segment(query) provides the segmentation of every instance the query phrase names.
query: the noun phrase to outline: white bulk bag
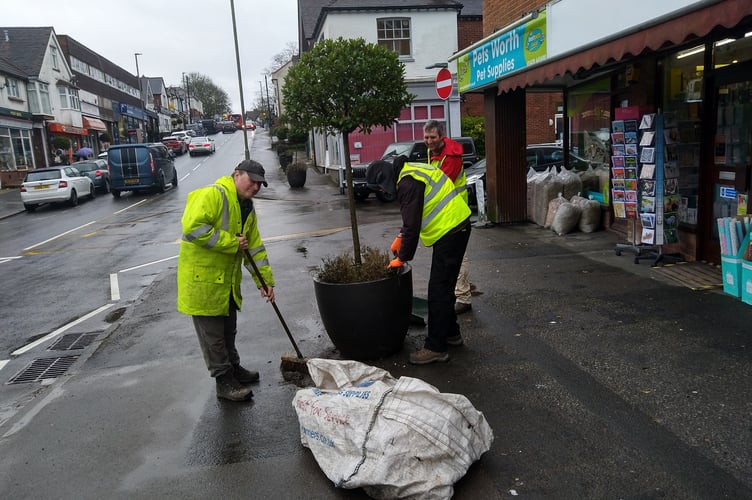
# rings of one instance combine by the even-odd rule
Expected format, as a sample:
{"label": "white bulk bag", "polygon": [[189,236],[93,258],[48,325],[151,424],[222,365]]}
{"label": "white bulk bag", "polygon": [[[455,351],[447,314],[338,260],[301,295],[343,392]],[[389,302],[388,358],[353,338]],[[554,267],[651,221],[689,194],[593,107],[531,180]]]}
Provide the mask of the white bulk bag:
{"label": "white bulk bag", "polygon": [[325,475],[338,487],[350,489],[361,488],[372,498],[395,498],[450,499],[453,494],[453,484],[464,476],[471,464],[488,451],[493,440],[493,433],[483,414],[475,409],[466,397],[456,394],[442,394],[434,387],[417,378],[401,377],[395,380],[387,371],[350,360],[311,359],[306,363],[316,387],[298,390],[292,402],[300,423],[301,443],[310,449]]}

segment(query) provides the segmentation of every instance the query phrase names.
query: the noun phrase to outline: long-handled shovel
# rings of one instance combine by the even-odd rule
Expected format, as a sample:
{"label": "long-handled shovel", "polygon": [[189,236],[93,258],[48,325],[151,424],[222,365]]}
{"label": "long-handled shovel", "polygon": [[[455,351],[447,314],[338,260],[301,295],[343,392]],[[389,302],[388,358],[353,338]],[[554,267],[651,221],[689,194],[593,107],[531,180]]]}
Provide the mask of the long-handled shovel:
{"label": "long-handled shovel", "polygon": [[[273,300],[271,303],[297,355],[297,358],[287,353],[283,354],[281,360],[281,367],[282,371],[294,371],[308,375],[307,361],[303,356],[294,339],[276,303]],[[249,261],[264,290],[266,290],[267,286],[258,268],[249,251],[245,248],[244,253]]]}

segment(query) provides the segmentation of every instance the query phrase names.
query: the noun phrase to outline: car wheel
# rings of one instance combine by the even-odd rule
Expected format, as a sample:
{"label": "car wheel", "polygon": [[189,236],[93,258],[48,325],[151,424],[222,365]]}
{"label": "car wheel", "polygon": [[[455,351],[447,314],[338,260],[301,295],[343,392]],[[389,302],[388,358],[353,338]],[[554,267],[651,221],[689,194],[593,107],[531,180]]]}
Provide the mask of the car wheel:
{"label": "car wheel", "polygon": [[121,194],[121,191],[119,190],[111,190],[111,194],[112,194],[114,198],[120,198]]}
{"label": "car wheel", "polygon": [[193,152],[189,152],[189,156],[192,157],[194,156],[194,153]]}
{"label": "car wheel", "polygon": [[110,183],[108,180],[105,180],[103,190],[104,193],[106,194],[111,192],[111,188]]}
{"label": "car wheel", "polygon": [[396,194],[390,194],[383,192],[380,191],[375,193],[377,198],[378,199],[382,202],[393,202],[396,198]]}
{"label": "car wheel", "polygon": [[26,211],[30,212],[34,212],[38,206],[39,205],[33,204],[24,204],[24,207]]}
{"label": "car wheel", "polygon": [[355,200],[362,201],[367,199],[369,195],[370,194],[368,192],[360,191],[355,190],[353,193]]}
{"label": "car wheel", "polygon": [[96,189],[93,183],[90,183],[90,189],[89,198],[90,200],[94,200],[96,196]]}
{"label": "car wheel", "polygon": [[78,205],[78,197],[76,192],[74,188],[73,190],[72,188],[70,197],[68,202],[70,206],[74,207]]}
{"label": "car wheel", "polygon": [[165,178],[164,177],[164,173],[160,173],[158,183],[157,189],[159,193],[164,193],[166,188]]}
{"label": "car wheel", "polygon": [[176,169],[173,169],[174,173],[172,181],[172,185],[174,189],[175,188],[178,186],[178,174]]}

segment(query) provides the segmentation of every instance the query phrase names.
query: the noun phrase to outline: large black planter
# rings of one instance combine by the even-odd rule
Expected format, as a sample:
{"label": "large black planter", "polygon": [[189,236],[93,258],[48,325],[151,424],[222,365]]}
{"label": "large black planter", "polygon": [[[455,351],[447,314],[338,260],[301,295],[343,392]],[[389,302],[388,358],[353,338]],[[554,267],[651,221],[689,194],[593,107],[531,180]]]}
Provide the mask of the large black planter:
{"label": "large black planter", "polygon": [[307,175],[307,169],[294,169],[291,167],[289,167],[286,172],[288,183],[291,188],[300,188],[304,186],[306,181]]}
{"label": "large black planter", "polygon": [[411,321],[412,297],[413,292],[412,279],[412,271],[409,265],[405,265],[401,273],[382,280],[361,283],[345,284],[324,283],[314,279],[315,294],[321,318],[327,333],[335,346],[345,358],[360,360],[376,359],[396,353],[401,349]]}

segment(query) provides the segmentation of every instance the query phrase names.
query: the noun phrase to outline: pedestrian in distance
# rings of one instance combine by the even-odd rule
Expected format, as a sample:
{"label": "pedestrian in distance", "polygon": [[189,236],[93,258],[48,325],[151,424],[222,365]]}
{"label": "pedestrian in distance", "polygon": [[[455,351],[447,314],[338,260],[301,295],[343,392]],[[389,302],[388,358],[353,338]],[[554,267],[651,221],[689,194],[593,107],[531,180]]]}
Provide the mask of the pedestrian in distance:
{"label": "pedestrian in distance", "polygon": [[386,161],[376,161],[369,166],[366,173],[368,187],[398,196],[403,226],[391,246],[395,257],[389,264],[389,268],[400,268],[414,257],[419,239],[426,246],[432,248],[432,257],[427,296],[428,309],[427,336],[423,348],[410,354],[409,361],[413,364],[425,364],[448,361],[448,345],[461,346],[463,342],[454,307],[454,291],[463,256],[470,236],[470,210],[450,179],[437,167],[420,163],[407,163],[405,156],[398,156],[390,163]]}
{"label": "pedestrian in distance", "polygon": [[[252,199],[267,182],[263,166],[254,160],[244,160],[237,165],[231,175],[221,177],[213,184],[193,191],[188,195],[182,219],[182,238],[179,255],[177,276],[178,286],[177,308],[180,312],[192,316],[195,329],[205,362],[211,376],[215,378],[217,397],[234,401],[245,401],[253,396],[249,385],[259,380],[259,373],[242,367],[236,346],[237,314],[242,305],[241,286],[242,275],[241,264],[250,272],[262,297],[269,302],[275,302],[274,281],[266,250],[259,234],[257,220]],[[267,286],[263,288],[250,263],[244,262],[246,249],[250,252]]]}
{"label": "pedestrian in distance", "polygon": [[[466,177],[463,165],[463,148],[461,144],[445,136],[444,124],[436,120],[430,120],[425,123],[423,128],[424,136],[424,141],[428,149],[429,163],[440,168],[452,181],[467,204],[469,200],[466,183]],[[455,290],[455,300],[454,309],[457,314],[462,314],[471,310],[471,286],[469,276],[469,264],[467,253],[464,254]]]}

